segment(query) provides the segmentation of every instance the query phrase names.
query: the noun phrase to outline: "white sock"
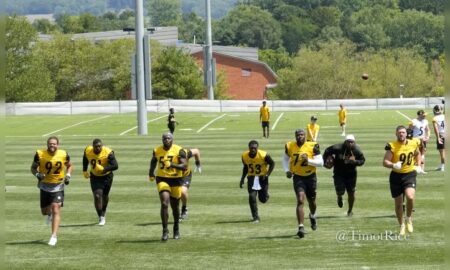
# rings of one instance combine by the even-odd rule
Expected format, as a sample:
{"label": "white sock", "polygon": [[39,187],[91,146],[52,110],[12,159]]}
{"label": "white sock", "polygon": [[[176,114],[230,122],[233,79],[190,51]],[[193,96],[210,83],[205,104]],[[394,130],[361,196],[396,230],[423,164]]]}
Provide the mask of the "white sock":
{"label": "white sock", "polygon": [[316,215],[315,214],[311,214],[310,212],[310,217],[312,218],[316,218]]}

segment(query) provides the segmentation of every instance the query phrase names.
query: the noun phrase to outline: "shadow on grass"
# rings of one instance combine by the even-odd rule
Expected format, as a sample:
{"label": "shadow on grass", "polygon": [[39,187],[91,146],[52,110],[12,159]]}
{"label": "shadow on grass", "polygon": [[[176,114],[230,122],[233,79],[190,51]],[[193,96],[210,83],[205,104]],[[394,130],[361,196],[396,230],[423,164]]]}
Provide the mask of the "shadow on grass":
{"label": "shadow on grass", "polygon": [[[297,235],[289,234],[290,235],[286,235],[270,236],[253,237],[249,237],[248,239],[259,240],[264,240],[281,239],[300,239]],[[304,234],[307,235],[307,233]]]}
{"label": "shadow on grass", "polygon": [[[148,223],[143,223],[135,224],[135,226],[148,226],[161,225],[161,222],[150,222]],[[167,223],[170,224],[174,224],[171,222]]]}
{"label": "shadow on grass", "polygon": [[48,243],[43,240],[31,240],[29,241],[22,241],[10,242],[6,242],[6,245],[48,245],[46,244]]}
{"label": "shadow on grass", "polygon": [[60,227],[85,227],[98,225],[98,223],[85,223],[83,224],[72,224],[60,225]]}
{"label": "shadow on grass", "polygon": [[251,223],[254,221],[250,220],[236,220],[234,221],[219,221],[215,223],[218,224],[230,224],[245,223]]}
{"label": "shadow on grass", "polygon": [[395,214],[391,214],[393,215],[386,215],[374,216],[370,216],[364,218],[367,218],[373,219],[382,218],[396,218]]}
{"label": "shadow on grass", "polygon": [[122,240],[116,241],[116,243],[123,244],[137,244],[154,243],[161,243],[163,242],[159,239],[143,239],[139,240]]}

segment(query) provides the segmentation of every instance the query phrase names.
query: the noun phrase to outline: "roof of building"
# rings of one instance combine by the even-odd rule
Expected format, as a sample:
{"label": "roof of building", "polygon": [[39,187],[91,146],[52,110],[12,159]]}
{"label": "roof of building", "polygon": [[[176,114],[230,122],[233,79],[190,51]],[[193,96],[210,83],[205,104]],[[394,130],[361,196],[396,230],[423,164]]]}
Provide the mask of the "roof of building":
{"label": "roof of building", "polygon": [[[135,39],[135,32],[131,30],[130,31],[118,30],[114,31],[94,32],[73,34],[72,37],[74,39],[85,39],[93,41],[105,41],[103,40],[111,41],[126,38]],[[153,31],[148,31],[150,39],[155,40],[164,45],[173,45],[177,44],[178,40],[178,27],[155,27]],[[51,40],[53,35],[40,34],[39,37],[40,40]]]}

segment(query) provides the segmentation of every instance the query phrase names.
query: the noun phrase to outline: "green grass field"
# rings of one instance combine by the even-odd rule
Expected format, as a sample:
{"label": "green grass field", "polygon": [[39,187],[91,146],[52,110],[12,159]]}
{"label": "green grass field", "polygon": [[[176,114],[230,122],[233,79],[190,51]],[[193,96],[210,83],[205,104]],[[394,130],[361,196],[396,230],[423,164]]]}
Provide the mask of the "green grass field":
{"label": "green grass field", "polygon": [[[366,157],[366,164],[359,169],[356,200],[353,218],[346,217],[346,201],[343,209],[337,208],[331,170],[319,167],[317,198],[318,230],[312,232],[306,219],[307,234],[303,240],[296,237],[295,197],[291,180],[284,176],[281,160],[286,142],[294,139],[294,129],[306,126],[311,114],[317,115],[321,126],[319,140],[322,150],[331,145],[343,141],[335,112],[285,112],[271,134],[270,139],[263,139],[257,113],[228,113],[205,128],[206,123],[222,115],[218,113],[176,113],[178,124],[173,143],[201,150],[203,173],[194,175],[190,191],[189,218],[180,225],[181,239],[161,243],[160,206],[155,184],[148,182],[147,177],[152,148],[161,144],[161,135],[166,129],[166,116],[149,123],[149,136],[136,136],[136,129],[120,135],[136,125],[136,114],[116,115],[32,116],[6,117],[6,161],[5,226],[6,232],[5,269],[444,269],[444,173],[432,171],[439,163],[433,135],[430,141],[426,160],[429,173],[418,177],[414,233],[405,240],[386,239],[386,233],[396,236],[398,229],[388,183],[389,170],[382,167],[385,143],[395,139],[395,126],[409,123],[405,117],[393,111],[350,111],[347,133],[354,134]],[[68,151],[74,164],[71,184],[67,186],[57,247],[51,247],[46,244],[51,232],[40,213],[39,196],[35,178],[30,174],[29,169],[36,149],[45,147],[47,134],[57,134],[61,140],[60,148]],[[111,192],[106,226],[98,226],[89,183],[82,176],[82,155],[84,147],[100,136],[106,146],[114,148],[119,165]],[[270,181],[270,201],[266,204],[258,203],[261,220],[259,224],[252,224],[246,189],[238,189],[242,168],[240,157],[250,139],[257,139],[260,143],[260,149],[268,151],[277,163]],[[401,110],[410,117],[415,117],[415,110]],[[276,111],[272,116],[272,127],[281,113]],[[149,114],[148,121],[164,115]]]}

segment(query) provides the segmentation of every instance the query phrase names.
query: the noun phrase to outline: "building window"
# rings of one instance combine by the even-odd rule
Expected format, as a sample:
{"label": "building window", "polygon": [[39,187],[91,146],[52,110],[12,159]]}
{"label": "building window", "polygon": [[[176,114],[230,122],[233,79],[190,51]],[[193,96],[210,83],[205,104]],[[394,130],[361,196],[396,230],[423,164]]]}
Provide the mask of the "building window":
{"label": "building window", "polygon": [[251,76],[251,69],[249,68],[242,68],[241,73],[242,77],[247,77]]}

